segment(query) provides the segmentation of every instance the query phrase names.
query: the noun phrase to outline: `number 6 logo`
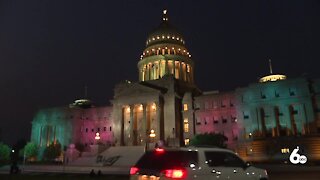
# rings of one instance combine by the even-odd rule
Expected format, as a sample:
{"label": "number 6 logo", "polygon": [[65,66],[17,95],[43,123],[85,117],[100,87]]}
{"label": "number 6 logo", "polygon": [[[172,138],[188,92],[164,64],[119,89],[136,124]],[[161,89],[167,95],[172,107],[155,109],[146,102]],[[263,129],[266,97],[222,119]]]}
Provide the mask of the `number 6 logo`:
{"label": "number 6 logo", "polygon": [[298,145],[297,148],[294,149],[291,154],[289,159],[292,164],[299,164],[297,163],[305,164],[307,161],[307,157],[304,155],[302,155],[298,154],[299,149]]}

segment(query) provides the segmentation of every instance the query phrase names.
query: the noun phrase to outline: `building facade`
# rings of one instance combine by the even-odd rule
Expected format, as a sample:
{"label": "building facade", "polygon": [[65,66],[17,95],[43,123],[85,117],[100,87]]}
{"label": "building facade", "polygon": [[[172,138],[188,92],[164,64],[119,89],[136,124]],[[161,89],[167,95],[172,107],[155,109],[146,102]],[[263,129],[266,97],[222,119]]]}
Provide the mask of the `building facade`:
{"label": "building facade", "polygon": [[194,82],[194,63],[190,53],[186,47],[184,38],[170,23],[166,11],[164,11],[161,24],[148,35],[146,46],[137,64],[139,81],[135,82],[125,81],[116,85],[114,89],[114,96],[111,102],[113,106],[94,107],[89,100],[79,100],[69,106],[39,110],[32,123],[32,131],[31,140],[42,146],[58,141],[64,146],[71,144],[80,143],[86,146],[97,144],[112,144],[118,146],[140,146],[161,140],[169,146],[187,146],[194,135],[206,133],[220,133],[225,135],[228,139],[227,145],[247,160],[262,161],[287,158],[289,154],[296,146],[300,146],[307,155],[315,160],[320,160],[320,83],[319,79],[296,78],[288,79],[285,75],[273,74],[270,64],[270,75],[261,78],[258,82],[227,92],[212,91],[206,92],[201,92]]}
{"label": "building facade", "polygon": [[85,99],[76,100],[76,101],[68,106],[52,108],[42,109],[36,114],[32,122],[32,126],[31,141],[35,143],[40,147],[45,147],[52,143],[56,143],[59,142],[63,147],[67,147],[71,144],[81,144],[88,148],[90,145],[99,144],[111,145],[113,141],[112,122],[111,115],[112,111],[112,107],[104,106],[106,107],[94,107],[89,100]]}

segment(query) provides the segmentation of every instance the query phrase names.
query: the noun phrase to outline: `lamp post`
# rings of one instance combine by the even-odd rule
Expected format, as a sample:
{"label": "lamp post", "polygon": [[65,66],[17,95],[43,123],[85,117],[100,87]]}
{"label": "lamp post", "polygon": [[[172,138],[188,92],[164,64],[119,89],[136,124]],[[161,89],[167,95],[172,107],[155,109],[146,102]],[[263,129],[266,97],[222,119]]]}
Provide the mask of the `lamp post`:
{"label": "lamp post", "polygon": [[152,128],[149,135],[150,143],[149,144],[154,142],[154,139],[156,136],[155,132]]}

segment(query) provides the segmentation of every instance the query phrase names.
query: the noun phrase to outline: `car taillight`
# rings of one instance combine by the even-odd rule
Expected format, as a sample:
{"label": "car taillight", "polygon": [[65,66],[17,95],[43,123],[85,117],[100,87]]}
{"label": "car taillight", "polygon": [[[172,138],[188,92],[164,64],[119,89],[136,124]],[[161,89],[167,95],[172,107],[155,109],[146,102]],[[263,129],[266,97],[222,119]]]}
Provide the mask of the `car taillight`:
{"label": "car taillight", "polygon": [[131,167],[130,170],[130,175],[132,175],[136,174],[139,170],[139,168],[135,167]]}
{"label": "car taillight", "polygon": [[170,178],[174,178],[178,179],[185,178],[187,175],[187,171],[184,169],[166,169],[168,170],[164,170],[163,173],[165,177]]}
{"label": "car taillight", "polygon": [[165,151],[165,150],[161,148],[157,148],[154,150],[158,153],[164,153]]}

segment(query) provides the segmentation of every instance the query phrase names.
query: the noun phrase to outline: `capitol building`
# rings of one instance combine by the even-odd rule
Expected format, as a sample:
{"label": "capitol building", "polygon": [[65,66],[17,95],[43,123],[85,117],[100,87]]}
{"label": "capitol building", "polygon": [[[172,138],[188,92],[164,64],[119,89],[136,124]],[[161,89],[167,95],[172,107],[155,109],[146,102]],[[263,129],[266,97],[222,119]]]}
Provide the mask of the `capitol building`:
{"label": "capitol building", "polygon": [[[143,146],[147,143],[152,143],[162,140],[167,146],[176,147],[189,145],[190,141],[196,134],[211,133],[222,133],[228,138],[227,146],[245,159],[253,161],[276,160],[287,159],[293,149],[297,146],[308,156],[308,160],[320,160],[320,79],[296,78],[289,78],[282,74],[273,73],[270,61],[270,74],[263,77],[258,81],[227,92],[212,91],[204,92],[197,87],[194,76],[194,62],[191,54],[188,50],[183,35],[171,24],[166,9],[163,13],[160,25],[149,34],[146,40],[146,46],[137,62],[137,70],[138,82],[125,81],[115,85],[114,96],[110,101],[112,106],[96,106],[88,99],[80,99],[69,105],[51,108],[41,109],[36,113],[32,122],[31,140],[41,147],[45,147],[52,143],[58,142],[67,147],[71,144],[83,144],[88,152],[93,145],[136,146]],[[208,79],[208,83],[213,83]]]}

